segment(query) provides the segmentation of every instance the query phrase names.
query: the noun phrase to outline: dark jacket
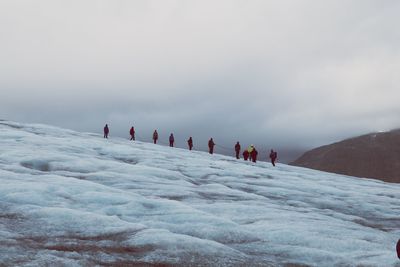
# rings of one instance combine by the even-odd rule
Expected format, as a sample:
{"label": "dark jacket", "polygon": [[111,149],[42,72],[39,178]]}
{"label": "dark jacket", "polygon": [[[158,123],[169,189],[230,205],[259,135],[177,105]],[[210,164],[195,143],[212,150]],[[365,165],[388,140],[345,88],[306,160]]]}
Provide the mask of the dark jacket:
{"label": "dark jacket", "polygon": [[216,145],[215,144],[212,138],[211,138],[208,143],[209,148],[212,148]]}
{"label": "dark jacket", "polygon": [[235,146],[235,151],[238,152],[240,151],[241,147],[239,143],[238,142]]}
{"label": "dark jacket", "polygon": [[250,154],[251,158],[253,162],[256,162],[257,160],[258,151],[254,148]]}
{"label": "dark jacket", "polygon": [[243,157],[245,161],[247,161],[249,157],[249,153],[248,150],[245,150],[243,153]]}

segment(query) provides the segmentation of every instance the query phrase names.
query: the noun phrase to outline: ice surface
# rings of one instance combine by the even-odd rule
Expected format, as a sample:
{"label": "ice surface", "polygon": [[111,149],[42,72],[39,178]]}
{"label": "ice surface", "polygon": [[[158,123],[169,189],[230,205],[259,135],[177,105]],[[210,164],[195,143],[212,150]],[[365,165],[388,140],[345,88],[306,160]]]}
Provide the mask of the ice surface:
{"label": "ice surface", "polygon": [[118,138],[105,140],[99,135],[75,132],[44,125],[30,125],[0,120],[0,266],[26,266],[149,265],[154,264],[196,266],[327,266],[399,266],[394,247],[400,235],[400,186],[373,180],[348,177],[279,164],[274,168],[268,163],[250,163],[228,157],[138,142],[130,142]]}

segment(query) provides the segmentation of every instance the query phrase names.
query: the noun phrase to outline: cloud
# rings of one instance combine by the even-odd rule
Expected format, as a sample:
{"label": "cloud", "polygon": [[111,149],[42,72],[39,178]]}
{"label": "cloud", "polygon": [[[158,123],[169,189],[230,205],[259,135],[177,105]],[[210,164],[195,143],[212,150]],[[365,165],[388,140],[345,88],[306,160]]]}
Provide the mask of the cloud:
{"label": "cloud", "polygon": [[113,125],[116,133],[122,136],[132,123],[148,134],[155,128],[164,129],[166,133],[179,131],[183,141],[191,134],[204,143],[211,135],[226,146],[237,140],[264,146],[308,148],[366,132],[400,127],[398,98],[400,99],[398,68],[400,64],[400,34],[393,29],[399,24],[400,3],[396,1],[278,1],[111,1],[7,1],[0,2],[0,50],[2,78],[0,82],[2,103],[0,111],[8,119],[49,123],[80,130],[93,131],[100,129],[106,121]]}

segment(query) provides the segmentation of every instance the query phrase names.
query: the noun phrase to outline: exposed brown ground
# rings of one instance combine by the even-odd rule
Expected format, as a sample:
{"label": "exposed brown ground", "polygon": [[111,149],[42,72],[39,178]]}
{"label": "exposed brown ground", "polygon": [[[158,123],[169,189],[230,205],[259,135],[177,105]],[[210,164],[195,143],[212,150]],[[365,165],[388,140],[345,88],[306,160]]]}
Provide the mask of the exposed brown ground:
{"label": "exposed brown ground", "polygon": [[290,164],[292,165],[310,168],[335,173],[359,177],[372,178],[389,182],[400,183],[400,130],[394,130],[390,132],[371,134],[349,139],[329,145],[320,147],[307,152]]}

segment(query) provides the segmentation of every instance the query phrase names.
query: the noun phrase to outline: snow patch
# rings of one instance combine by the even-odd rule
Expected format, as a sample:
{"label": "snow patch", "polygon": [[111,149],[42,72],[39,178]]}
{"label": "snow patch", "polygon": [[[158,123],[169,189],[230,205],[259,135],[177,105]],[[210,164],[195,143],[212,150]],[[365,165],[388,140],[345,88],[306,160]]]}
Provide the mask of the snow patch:
{"label": "snow patch", "polygon": [[394,247],[400,235],[400,186],[373,180],[348,177],[279,164],[274,168],[268,163],[250,163],[224,156],[167,147],[115,138],[104,140],[101,135],[75,132],[50,126],[0,121],[0,128],[0,237],[0,265],[11,266],[126,266],[133,265],[242,266],[399,266]]}

